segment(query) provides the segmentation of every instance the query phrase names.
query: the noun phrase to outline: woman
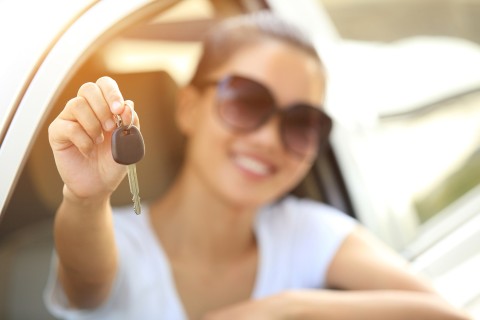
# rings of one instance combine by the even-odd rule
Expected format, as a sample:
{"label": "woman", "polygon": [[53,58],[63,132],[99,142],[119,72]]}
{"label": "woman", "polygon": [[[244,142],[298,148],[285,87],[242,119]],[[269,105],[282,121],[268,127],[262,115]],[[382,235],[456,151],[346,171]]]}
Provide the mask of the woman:
{"label": "woman", "polygon": [[329,207],[315,202],[285,196],[306,174],[330,131],[331,121],[322,110],[325,92],[325,72],[321,61],[310,44],[295,29],[268,13],[264,12],[223,22],[206,37],[204,52],[192,82],[180,91],[176,121],[187,140],[185,161],[180,173],[167,193],[144,208],[144,214],[137,216],[124,209],[112,210],[108,199],[125,175],[125,168],[112,161],[110,142],[114,124],[112,114],[120,114],[124,122],[139,124],[132,102],[124,100],[114,80],[104,77],[83,86],[49,127],[49,138],[59,172],[64,182],[63,200],[55,218],[55,242],[58,257],[45,295],[51,312],[61,317],[76,319],[419,319],[465,319],[464,315],[449,306],[422,280],[407,271],[405,262],[379,243],[351,219]]}

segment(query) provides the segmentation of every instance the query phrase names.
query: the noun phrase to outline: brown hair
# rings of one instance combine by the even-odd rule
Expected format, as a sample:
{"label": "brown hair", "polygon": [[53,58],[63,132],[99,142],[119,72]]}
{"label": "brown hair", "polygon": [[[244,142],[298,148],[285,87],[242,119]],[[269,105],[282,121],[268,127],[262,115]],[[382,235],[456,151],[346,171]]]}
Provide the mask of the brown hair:
{"label": "brown hair", "polygon": [[203,40],[203,51],[191,82],[194,85],[202,82],[204,78],[223,64],[240,48],[259,43],[267,39],[277,40],[293,46],[303,51],[317,60],[320,65],[323,65],[310,39],[295,26],[281,19],[270,11],[263,10],[253,13],[224,20],[209,30]]}

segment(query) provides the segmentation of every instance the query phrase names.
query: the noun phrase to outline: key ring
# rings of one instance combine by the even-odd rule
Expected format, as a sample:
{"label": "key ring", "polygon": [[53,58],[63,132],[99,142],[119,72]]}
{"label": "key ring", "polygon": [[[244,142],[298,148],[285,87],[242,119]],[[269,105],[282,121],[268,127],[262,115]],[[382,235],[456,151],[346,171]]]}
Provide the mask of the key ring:
{"label": "key ring", "polygon": [[[127,126],[127,130],[128,130],[133,126],[134,120],[134,111],[133,107],[129,104],[125,102],[124,104],[130,108],[131,112],[131,121],[129,125]],[[123,124],[123,122],[120,115],[119,114],[115,114],[115,120],[117,127],[121,127]]]}

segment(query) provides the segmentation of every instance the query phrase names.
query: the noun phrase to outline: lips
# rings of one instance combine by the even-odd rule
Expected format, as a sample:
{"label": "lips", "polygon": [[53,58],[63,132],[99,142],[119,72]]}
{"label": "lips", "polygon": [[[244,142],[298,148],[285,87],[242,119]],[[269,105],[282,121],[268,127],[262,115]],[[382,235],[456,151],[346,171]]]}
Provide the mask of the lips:
{"label": "lips", "polygon": [[270,164],[257,158],[245,155],[235,155],[234,158],[234,163],[244,171],[258,177],[265,177],[274,173],[274,167]]}

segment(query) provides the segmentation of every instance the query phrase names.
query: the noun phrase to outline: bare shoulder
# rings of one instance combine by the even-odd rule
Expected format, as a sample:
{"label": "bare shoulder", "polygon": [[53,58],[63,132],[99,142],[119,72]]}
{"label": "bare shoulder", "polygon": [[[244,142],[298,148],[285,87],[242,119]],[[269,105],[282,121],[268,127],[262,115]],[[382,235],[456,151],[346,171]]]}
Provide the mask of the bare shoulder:
{"label": "bare shoulder", "polygon": [[426,292],[434,292],[426,280],[415,274],[410,270],[409,263],[393,250],[384,244],[364,228],[359,225],[344,241],[334,257],[327,273],[327,283],[329,287],[348,290],[372,290],[376,289],[393,290],[408,290]]}

